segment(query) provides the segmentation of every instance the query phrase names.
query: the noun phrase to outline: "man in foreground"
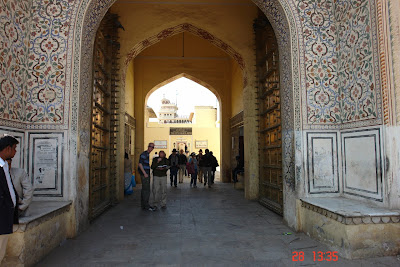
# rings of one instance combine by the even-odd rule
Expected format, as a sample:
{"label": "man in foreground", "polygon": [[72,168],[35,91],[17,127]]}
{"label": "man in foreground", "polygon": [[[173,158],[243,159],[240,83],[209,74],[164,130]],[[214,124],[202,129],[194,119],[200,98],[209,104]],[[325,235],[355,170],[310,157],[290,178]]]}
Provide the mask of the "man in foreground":
{"label": "man in foreground", "polygon": [[19,196],[18,201],[19,206],[18,210],[19,214],[19,217],[28,216],[28,209],[31,202],[32,202],[34,189],[27,173],[24,169],[20,168],[11,168],[12,160],[11,158],[8,158],[7,161],[9,168],[10,166],[10,171],[11,177],[13,184],[18,196]]}
{"label": "man in foreground", "polygon": [[160,206],[162,209],[166,209],[167,193],[166,191],[167,187],[167,172],[169,168],[169,162],[166,158],[165,152],[161,150],[158,157],[153,159],[151,167],[153,170],[153,189],[154,201],[153,208],[157,210]]}
{"label": "man in foreground", "polygon": [[19,142],[14,137],[7,135],[2,135],[0,138],[0,265],[5,255],[9,234],[13,233],[13,224],[18,224],[18,196],[15,190],[10,176],[8,163],[5,160],[9,158],[13,158],[16,152],[16,147]]}
{"label": "man in foreground", "polygon": [[141,195],[141,206],[143,210],[154,211],[154,209],[149,205],[150,191],[150,171],[149,156],[152,151],[153,151],[154,147],[154,143],[149,143],[148,145],[148,149],[141,154],[139,160],[138,167],[138,171],[141,177],[142,186]]}

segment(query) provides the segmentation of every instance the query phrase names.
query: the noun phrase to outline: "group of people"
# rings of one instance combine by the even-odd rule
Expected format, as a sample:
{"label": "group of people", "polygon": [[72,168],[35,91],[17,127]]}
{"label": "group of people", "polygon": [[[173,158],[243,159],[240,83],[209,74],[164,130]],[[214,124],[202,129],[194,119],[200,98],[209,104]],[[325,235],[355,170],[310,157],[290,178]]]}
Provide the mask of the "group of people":
{"label": "group of people", "polygon": [[[209,189],[214,183],[216,169],[219,165],[217,160],[211,151],[210,152],[207,148],[204,155],[201,148],[197,156],[195,152],[191,153],[189,158],[189,160],[182,149],[178,155],[176,148],[174,148],[171,155],[167,158],[166,153],[162,150],[152,158],[151,164],[150,161],[150,154],[154,149],[154,143],[149,143],[147,150],[142,153],[139,158],[138,171],[141,177],[142,186],[141,197],[141,206],[143,210],[154,211],[160,208],[165,210],[166,206],[167,172],[170,171],[170,185],[176,187],[178,186],[178,181],[183,184],[183,179],[186,174],[190,176],[191,178],[190,186],[196,188],[197,180],[202,184],[204,176],[204,186],[208,185]],[[150,179],[151,169],[153,174],[153,190],[154,202],[152,207],[149,203],[150,195]]]}
{"label": "group of people", "polygon": [[12,159],[16,153],[16,148],[19,142],[17,139],[12,136],[3,134],[5,135],[0,136],[0,266],[5,254],[9,236],[13,231],[13,224],[18,224],[19,218],[27,214],[28,207],[32,200],[33,196],[33,191],[34,189],[28,175],[24,169],[11,167]]}

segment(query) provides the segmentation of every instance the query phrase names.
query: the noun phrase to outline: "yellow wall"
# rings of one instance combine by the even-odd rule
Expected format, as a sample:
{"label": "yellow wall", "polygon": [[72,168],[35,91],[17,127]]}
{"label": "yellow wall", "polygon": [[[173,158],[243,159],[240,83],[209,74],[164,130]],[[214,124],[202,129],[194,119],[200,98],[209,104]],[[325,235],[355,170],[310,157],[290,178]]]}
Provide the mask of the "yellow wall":
{"label": "yellow wall", "polygon": [[133,64],[129,64],[126,74],[125,91],[125,95],[124,99],[125,105],[125,112],[126,112],[133,117],[134,117],[134,70],[134,66]]}
{"label": "yellow wall", "polygon": [[231,61],[232,74],[231,89],[231,102],[232,100],[231,109],[231,113],[232,117],[242,111],[243,111],[243,77],[242,72],[238,65],[236,61],[232,60]]}
{"label": "yellow wall", "polygon": [[[195,148],[195,140],[207,140],[208,144],[208,149],[213,152],[213,154],[217,159],[220,164],[220,135],[219,128],[213,127],[203,128],[199,128],[194,125],[188,124],[168,124],[164,125],[156,123],[150,123],[146,129],[145,141],[143,141],[147,144],[156,140],[167,140],[167,149],[157,149],[153,150],[152,154],[153,156],[155,152],[159,153],[160,150],[166,151],[167,157],[172,153],[173,144],[180,141],[187,142],[190,146],[189,151],[197,154],[200,148]],[[192,135],[169,135],[169,127],[192,127]],[[205,148],[202,148],[204,154]]]}
{"label": "yellow wall", "polygon": [[[211,151],[213,151],[213,154],[217,159],[219,163],[221,159],[220,154],[220,130],[219,126],[216,122],[217,116],[217,111],[214,107],[204,106],[201,107],[197,106],[194,111],[195,115],[195,120],[190,124],[160,124],[157,122],[149,122],[146,118],[144,144],[147,144],[156,140],[167,140],[167,148],[161,149],[154,149],[153,153],[161,151],[159,150],[164,150],[168,156],[172,153],[173,145],[179,142],[185,142],[188,146],[188,151],[197,153],[200,148],[196,147],[196,141],[202,141],[206,140],[208,145],[207,148]],[[170,127],[185,128],[192,128],[192,135],[170,135]],[[201,148],[204,154],[205,148]]]}
{"label": "yellow wall", "polygon": [[[215,89],[217,96],[222,102],[221,108],[222,112],[226,116],[221,116],[221,129],[228,129],[225,135],[222,131],[222,136],[229,136],[229,122],[231,115],[230,97],[231,85],[231,60],[229,56],[204,40],[189,33],[184,33],[167,39],[145,50],[135,58],[134,62],[135,78],[134,89],[135,87],[135,104],[136,132],[137,156],[142,151],[148,142],[144,138],[144,128],[145,123],[143,113],[145,105],[144,99],[154,87],[168,79],[182,73],[188,74],[206,83]],[[229,157],[225,160],[222,155],[220,159],[222,169],[230,169],[230,164]],[[230,143],[230,139],[226,137],[222,143],[223,151],[229,151]],[[220,145],[218,148],[213,148],[214,152],[221,149]],[[165,56],[160,56],[164,53],[168,54]]]}
{"label": "yellow wall", "polygon": [[195,108],[194,121],[196,126],[199,127],[215,127],[217,119],[217,109],[210,107],[202,107],[196,106]]}

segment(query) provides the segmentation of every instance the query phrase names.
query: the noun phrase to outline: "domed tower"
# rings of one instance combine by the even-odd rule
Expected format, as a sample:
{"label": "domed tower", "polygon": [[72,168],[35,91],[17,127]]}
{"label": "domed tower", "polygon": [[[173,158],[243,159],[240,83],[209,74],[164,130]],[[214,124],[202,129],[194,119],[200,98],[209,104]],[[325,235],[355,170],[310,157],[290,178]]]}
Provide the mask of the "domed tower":
{"label": "domed tower", "polygon": [[161,101],[162,104],[160,109],[159,112],[159,119],[160,123],[170,123],[176,119],[177,117],[177,112],[178,108],[176,105],[176,104],[170,102],[170,100],[164,97]]}

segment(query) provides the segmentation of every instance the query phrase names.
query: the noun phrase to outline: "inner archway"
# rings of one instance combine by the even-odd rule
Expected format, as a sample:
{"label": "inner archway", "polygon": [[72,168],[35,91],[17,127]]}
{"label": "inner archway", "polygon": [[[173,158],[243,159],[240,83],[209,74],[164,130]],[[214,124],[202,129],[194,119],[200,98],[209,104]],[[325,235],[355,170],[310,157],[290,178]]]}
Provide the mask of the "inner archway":
{"label": "inner archway", "polygon": [[[186,151],[186,157],[193,153],[197,154],[200,149],[204,152],[207,148],[212,151],[218,162],[221,162],[221,150],[220,115],[221,105],[216,90],[204,82],[184,73],[171,78],[155,87],[147,94],[146,98],[144,136],[145,134],[145,144],[151,142],[155,142],[155,153],[162,149],[169,155],[173,149]],[[218,166],[217,171],[221,169]]]}
{"label": "inner archway", "polygon": [[184,76],[203,85],[216,95],[220,104],[220,128],[222,140],[218,150],[227,152],[221,156],[220,164],[222,172],[221,175],[225,183],[231,181],[231,159],[229,152],[231,146],[229,120],[232,116],[242,111],[244,106],[242,97],[243,93],[243,77],[241,69],[237,61],[225,52],[206,40],[190,33],[184,32],[170,37],[159,42],[149,47],[139,54],[131,63],[128,68],[127,81],[134,81],[132,85],[126,82],[126,90],[134,90],[134,95],[135,117],[137,121],[136,134],[136,155],[140,154],[145,142],[144,130],[141,126],[145,124],[143,113],[146,101],[145,96],[165,84],[173,80]]}

